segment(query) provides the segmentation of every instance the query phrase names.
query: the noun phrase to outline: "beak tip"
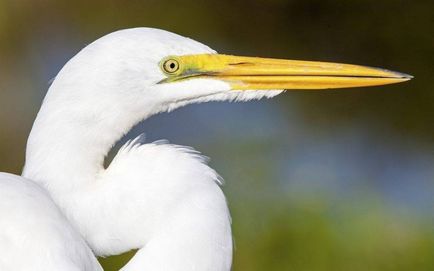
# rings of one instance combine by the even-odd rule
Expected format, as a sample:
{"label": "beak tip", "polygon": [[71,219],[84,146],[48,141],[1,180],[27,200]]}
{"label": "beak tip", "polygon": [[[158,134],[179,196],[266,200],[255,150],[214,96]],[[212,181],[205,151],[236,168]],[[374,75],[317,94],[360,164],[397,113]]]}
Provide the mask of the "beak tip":
{"label": "beak tip", "polygon": [[414,78],[414,76],[408,74],[397,72],[395,72],[397,76],[398,76],[403,79],[410,80]]}
{"label": "beak tip", "polygon": [[405,73],[394,71],[386,69],[378,68],[373,68],[377,70],[378,70],[386,76],[384,77],[388,77],[398,79],[402,79],[405,81],[406,81],[410,80],[414,78],[413,76]]}

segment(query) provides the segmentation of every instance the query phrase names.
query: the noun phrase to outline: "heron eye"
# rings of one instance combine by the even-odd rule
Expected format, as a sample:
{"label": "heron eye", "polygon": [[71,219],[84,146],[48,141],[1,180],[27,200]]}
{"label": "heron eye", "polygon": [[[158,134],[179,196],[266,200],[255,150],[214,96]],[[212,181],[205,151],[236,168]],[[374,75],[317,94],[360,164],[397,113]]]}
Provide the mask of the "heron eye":
{"label": "heron eye", "polygon": [[173,59],[169,59],[164,62],[163,67],[164,71],[170,74],[172,74],[178,71],[179,69],[179,62],[177,60]]}

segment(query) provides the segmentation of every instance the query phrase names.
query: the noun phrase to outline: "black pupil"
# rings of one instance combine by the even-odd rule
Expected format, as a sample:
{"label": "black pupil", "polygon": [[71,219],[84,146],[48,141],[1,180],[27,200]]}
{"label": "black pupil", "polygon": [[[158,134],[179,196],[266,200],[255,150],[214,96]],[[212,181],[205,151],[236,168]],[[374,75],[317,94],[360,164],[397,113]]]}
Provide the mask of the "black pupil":
{"label": "black pupil", "polygon": [[169,67],[172,69],[174,69],[176,67],[175,63],[171,62],[173,63],[170,63]]}

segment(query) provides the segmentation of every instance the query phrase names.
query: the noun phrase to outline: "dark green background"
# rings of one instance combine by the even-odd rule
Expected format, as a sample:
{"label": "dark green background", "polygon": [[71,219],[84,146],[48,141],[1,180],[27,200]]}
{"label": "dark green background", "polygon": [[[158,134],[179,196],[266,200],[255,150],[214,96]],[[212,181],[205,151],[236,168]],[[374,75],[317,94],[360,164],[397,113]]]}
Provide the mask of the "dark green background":
{"label": "dark green background", "polygon": [[[127,27],[148,26],[166,29],[200,41],[221,52],[233,54],[352,63],[383,67],[415,75],[415,79],[403,84],[380,87],[326,91],[290,91],[272,100],[241,104],[217,103],[192,106],[154,117],[134,129],[128,137],[145,132],[150,140],[166,138],[175,143],[193,146],[212,158],[211,165],[227,180],[224,189],[232,211],[235,243],[234,270],[307,270],[353,270],[434,270],[434,92],[431,85],[434,68],[434,1],[380,0],[322,0],[287,1],[281,0],[221,1],[33,1],[29,0],[11,1],[0,0],[0,170],[19,174],[23,165],[26,138],[50,81],[65,62],[84,46],[106,33]],[[105,270],[117,270],[125,260],[126,256],[103,259]]]}

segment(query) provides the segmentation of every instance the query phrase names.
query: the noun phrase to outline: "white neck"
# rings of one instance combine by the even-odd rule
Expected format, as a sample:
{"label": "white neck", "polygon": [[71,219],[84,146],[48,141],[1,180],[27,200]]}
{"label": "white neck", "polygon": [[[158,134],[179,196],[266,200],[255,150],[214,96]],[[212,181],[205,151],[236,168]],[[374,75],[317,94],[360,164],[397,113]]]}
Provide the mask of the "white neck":
{"label": "white neck", "polygon": [[[232,241],[229,214],[223,194],[215,182],[214,172],[196,159],[195,155],[185,156],[186,164],[196,163],[194,167],[204,167],[201,175],[185,176],[183,180],[188,180],[188,185],[176,179],[178,174],[159,180],[151,162],[156,157],[142,157],[133,161],[141,160],[147,167],[131,168],[135,163],[126,162],[128,167],[120,172],[113,164],[106,171],[103,166],[104,158],[113,146],[130,128],[141,120],[162,110],[145,101],[135,108],[121,108],[111,107],[112,113],[109,121],[100,118],[99,108],[94,108],[92,103],[86,104],[86,100],[79,103],[75,102],[71,91],[66,93],[63,87],[53,84],[36,119],[28,141],[26,160],[23,176],[37,182],[46,188],[60,207],[71,221],[80,231],[94,251],[100,255],[115,254],[137,248],[142,248],[124,270],[171,270],[175,271],[199,270],[226,271],[230,269],[232,253]],[[186,170],[182,167],[177,172],[169,162],[163,161],[153,166],[162,170],[182,173]],[[103,108],[111,108],[101,100]],[[130,213],[123,210],[127,203]],[[148,186],[153,181],[157,186]],[[126,109],[130,114],[122,114]],[[180,184],[176,188],[171,184]],[[72,100],[70,104],[63,102]],[[154,195],[162,195],[161,199]]]}
{"label": "white neck", "polygon": [[[127,108],[131,111],[128,115],[120,113],[126,108],[116,108],[116,105],[104,105],[104,101],[97,101],[101,103],[98,108],[91,99],[88,103],[84,98],[81,102],[75,100],[72,93],[74,90],[67,92],[61,85],[57,86],[55,81],[49,90],[29,136],[26,151],[26,162],[22,175],[46,186],[48,190],[54,194],[65,192],[67,193],[94,182],[98,174],[103,170],[104,158],[116,142],[133,126],[145,116],[151,115],[151,107],[144,104],[139,108]],[[99,113],[105,107],[112,111],[110,115]],[[64,101],[71,101],[70,103]]]}

